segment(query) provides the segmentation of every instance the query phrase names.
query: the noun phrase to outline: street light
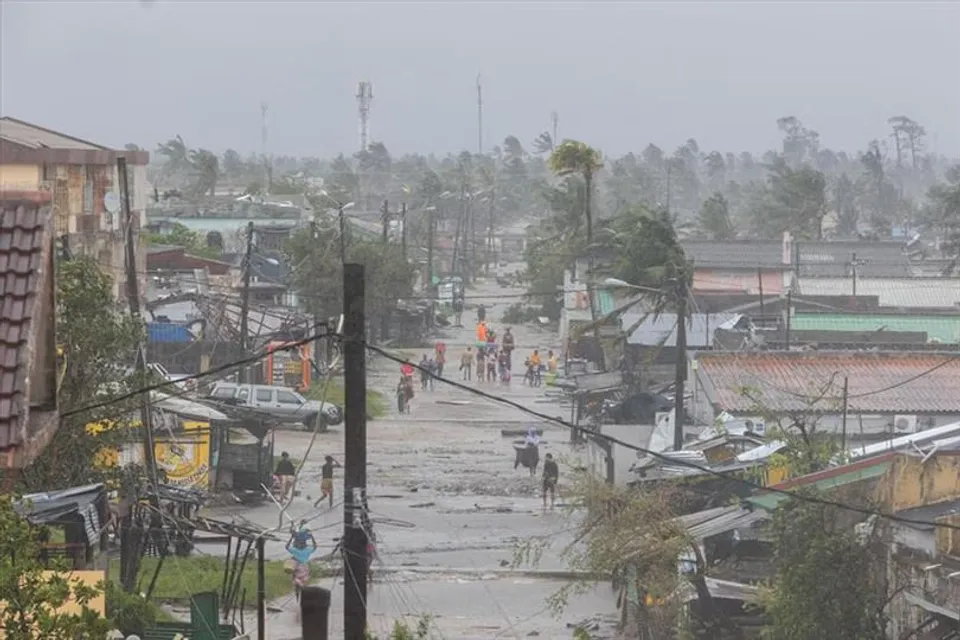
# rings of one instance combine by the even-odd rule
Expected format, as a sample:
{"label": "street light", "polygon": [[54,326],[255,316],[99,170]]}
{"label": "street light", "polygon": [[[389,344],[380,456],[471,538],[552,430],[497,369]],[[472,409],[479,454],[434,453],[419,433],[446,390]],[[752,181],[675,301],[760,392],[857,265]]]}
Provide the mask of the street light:
{"label": "street light", "polygon": [[660,289],[639,285],[632,284],[618,278],[614,278],[610,277],[605,279],[603,282],[603,286],[610,288],[624,288],[657,293],[661,293]]}

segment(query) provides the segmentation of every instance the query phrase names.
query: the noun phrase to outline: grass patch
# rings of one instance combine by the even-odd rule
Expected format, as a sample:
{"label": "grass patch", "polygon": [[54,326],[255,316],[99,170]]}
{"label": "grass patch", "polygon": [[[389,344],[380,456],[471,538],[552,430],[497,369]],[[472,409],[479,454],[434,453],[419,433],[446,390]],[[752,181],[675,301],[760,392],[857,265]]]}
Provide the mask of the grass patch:
{"label": "grass patch", "polygon": [[[369,417],[378,418],[386,414],[388,406],[385,396],[379,391],[367,389],[366,407]],[[338,378],[332,378],[327,387],[325,401],[343,407],[345,402],[345,392],[342,379]],[[311,386],[305,396],[310,399],[319,400],[323,399],[325,383],[321,380]]]}
{"label": "grass patch", "polygon": [[[194,555],[184,558],[173,556],[167,557],[160,571],[152,597],[158,600],[186,602],[191,594],[210,591],[221,592],[224,576],[225,558],[201,555]],[[267,599],[274,599],[292,593],[291,575],[285,571],[284,565],[280,560],[265,561],[265,586]],[[240,590],[246,589],[248,602],[257,595],[257,583],[256,558],[251,556],[247,562],[242,575]],[[139,576],[141,590],[145,592],[151,580],[159,559],[154,557],[144,557]],[[110,562],[110,575],[119,575],[119,557]]]}

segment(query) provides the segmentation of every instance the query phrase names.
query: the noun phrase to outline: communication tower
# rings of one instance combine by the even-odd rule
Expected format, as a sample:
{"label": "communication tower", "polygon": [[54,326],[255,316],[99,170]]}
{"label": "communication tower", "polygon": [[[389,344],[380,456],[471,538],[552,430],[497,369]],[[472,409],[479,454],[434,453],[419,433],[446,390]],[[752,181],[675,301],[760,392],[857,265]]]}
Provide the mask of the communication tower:
{"label": "communication tower", "polygon": [[373,96],[372,87],[372,83],[365,81],[361,81],[358,86],[357,97],[359,119],[360,151],[366,151],[368,146],[368,126],[369,114]]}

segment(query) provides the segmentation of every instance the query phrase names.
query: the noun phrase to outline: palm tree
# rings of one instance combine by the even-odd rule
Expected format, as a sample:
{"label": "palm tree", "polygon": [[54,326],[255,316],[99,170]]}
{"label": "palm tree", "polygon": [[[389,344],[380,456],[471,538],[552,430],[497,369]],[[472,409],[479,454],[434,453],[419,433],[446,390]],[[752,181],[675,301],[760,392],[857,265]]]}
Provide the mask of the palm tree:
{"label": "palm tree", "polygon": [[603,165],[600,152],[580,141],[566,140],[554,149],[548,161],[548,165],[553,173],[558,176],[567,176],[573,174],[577,174],[581,176],[584,182],[585,192],[583,200],[583,213],[586,224],[587,241],[592,243],[593,233],[592,198],[593,180],[597,172]]}
{"label": "palm tree", "polygon": [[189,164],[189,149],[180,135],[177,135],[166,142],[159,144],[157,152],[167,158],[169,167],[172,173],[185,169]]}
{"label": "palm tree", "polygon": [[219,177],[219,160],[216,154],[211,151],[204,149],[190,151],[189,161],[193,172],[195,190],[200,195],[208,193],[214,197],[216,187]]}

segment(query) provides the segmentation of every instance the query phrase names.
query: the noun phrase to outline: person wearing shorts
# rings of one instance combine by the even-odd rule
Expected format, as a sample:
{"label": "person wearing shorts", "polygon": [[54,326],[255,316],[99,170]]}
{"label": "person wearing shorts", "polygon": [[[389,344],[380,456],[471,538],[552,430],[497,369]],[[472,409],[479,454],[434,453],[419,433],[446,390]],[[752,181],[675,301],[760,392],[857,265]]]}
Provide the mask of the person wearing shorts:
{"label": "person wearing shorts", "polygon": [[545,457],[542,480],[542,496],[544,509],[546,509],[547,503],[547,496],[549,492],[551,510],[554,506],[556,488],[558,480],[559,472],[557,464],[553,458],[552,454],[547,453]]}
{"label": "person wearing shorts", "polygon": [[329,507],[333,509],[333,491],[334,493],[333,480],[334,468],[342,466],[329,455],[325,457],[325,462],[321,470],[321,495],[314,505],[315,509],[326,497],[328,500]]}

